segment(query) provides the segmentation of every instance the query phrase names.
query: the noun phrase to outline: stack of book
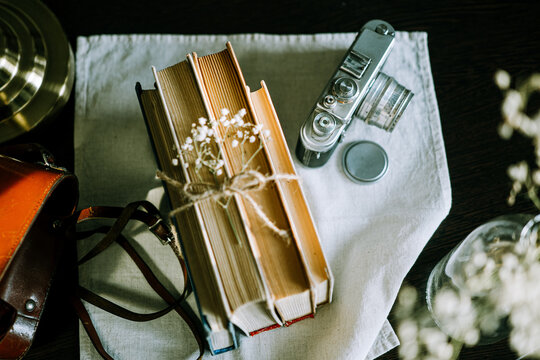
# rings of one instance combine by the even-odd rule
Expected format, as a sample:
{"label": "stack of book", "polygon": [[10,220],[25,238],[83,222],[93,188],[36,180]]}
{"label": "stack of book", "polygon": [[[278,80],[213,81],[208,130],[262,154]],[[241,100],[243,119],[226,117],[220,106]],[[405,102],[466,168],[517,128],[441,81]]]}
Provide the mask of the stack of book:
{"label": "stack of book", "polygon": [[[236,329],[250,336],[313,316],[318,306],[332,301],[333,277],[322,250],[316,228],[298,180],[282,179],[278,175],[294,175],[296,171],[266,85],[261,81],[261,89],[253,92],[247,87],[232,47],[229,43],[224,51],[199,58],[196,54],[190,54],[185,61],[159,71],[154,70],[155,89],[144,90],[137,84],[136,89],[160,169],[166,175],[182,184],[209,184],[222,182],[250,169],[273,179],[260,190],[248,190],[248,197],[237,192],[225,199],[208,198],[192,202],[187,208],[174,216],[207,341],[212,355],[238,347]],[[223,174],[203,170],[189,163],[188,157],[182,152],[191,142],[198,121],[214,125],[213,131],[219,132],[224,140],[211,145],[217,147],[223,163]],[[259,136],[261,144],[245,141],[239,147],[227,138],[223,117],[227,114],[226,109],[232,114],[242,113],[242,122],[250,125],[252,129],[264,129],[267,136]],[[182,195],[171,183],[164,183],[173,209],[181,207],[191,200]],[[278,228],[288,234],[286,240],[268,225],[268,219]]]}

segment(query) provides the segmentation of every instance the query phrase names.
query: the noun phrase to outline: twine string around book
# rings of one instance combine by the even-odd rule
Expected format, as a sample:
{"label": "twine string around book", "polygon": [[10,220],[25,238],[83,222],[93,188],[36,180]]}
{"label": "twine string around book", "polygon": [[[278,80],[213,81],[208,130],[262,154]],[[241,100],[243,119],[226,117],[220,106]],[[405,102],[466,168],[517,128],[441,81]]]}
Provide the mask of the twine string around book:
{"label": "twine string around book", "polygon": [[170,212],[171,217],[205,200],[212,199],[221,204],[218,200],[224,197],[229,198],[236,194],[247,200],[252,206],[258,216],[263,222],[268,227],[276,234],[290,243],[289,234],[287,230],[279,228],[266,214],[262,208],[249,194],[249,192],[263,189],[270,182],[280,180],[298,180],[298,176],[291,174],[285,174],[265,175],[255,170],[246,170],[235,175],[230,178],[226,177],[221,184],[215,184],[203,182],[191,182],[183,183],[172,178],[161,171],[157,171],[157,177],[174,187],[186,201],[186,203]]}

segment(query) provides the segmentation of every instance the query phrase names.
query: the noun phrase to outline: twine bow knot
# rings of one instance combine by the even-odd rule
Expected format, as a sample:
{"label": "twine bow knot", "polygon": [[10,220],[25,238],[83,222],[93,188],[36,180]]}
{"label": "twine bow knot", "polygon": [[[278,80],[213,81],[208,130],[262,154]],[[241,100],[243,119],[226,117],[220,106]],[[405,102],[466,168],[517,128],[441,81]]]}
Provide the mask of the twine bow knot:
{"label": "twine bow knot", "polygon": [[177,189],[182,197],[186,200],[185,204],[171,211],[170,216],[173,216],[193,206],[198,203],[210,199],[212,199],[223,205],[219,200],[224,197],[228,198],[236,194],[247,200],[252,206],[259,217],[264,223],[268,227],[281,237],[288,239],[289,235],[286,230],[278,228],[270,218],[266,214],[261,207],[249,194],[250,191],[255,191],[263,189],[269,182],[279,180],[297,180],[298,176],[291,174],[279,174],[267,176],[255,170],[247,170],[226,179],[220,184],[201,182],[197,182],[183,183],[171,178],[160,171],[157,172],[157,176]]}

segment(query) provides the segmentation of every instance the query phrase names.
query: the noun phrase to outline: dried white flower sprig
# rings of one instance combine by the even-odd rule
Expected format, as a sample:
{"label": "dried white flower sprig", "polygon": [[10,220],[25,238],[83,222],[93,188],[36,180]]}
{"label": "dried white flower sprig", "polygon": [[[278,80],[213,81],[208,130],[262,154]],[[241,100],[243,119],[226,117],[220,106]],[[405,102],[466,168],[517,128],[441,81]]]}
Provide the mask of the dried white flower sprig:
{"label": "dried white flower sprig", "polygon": [[540,185],[540,110],[532,114],[527,114],[527,105],[532,94],[536,92],[540,92],[540,74],[534,74],[527,79],[515,89],[510,88],[511,80],[510,76],[506,71],[500,70],[495,73],[495,82],[502,91],[504,97],[501,108],[503,120],[498,130],[501,137],[508,140],[513,134],[516,131],[526,137],[531,138],[534,146],[535,154],[535,166],[531,169],[525,160],[509,167],[508,174],[513,182],[512,188],[508,200],[509,204],[513,205],[518,194],[524,189],[531,200],[538,209],[540,209],[540,200],[538,196],[538,188]]}
{"label": "dried white flower sprig", "polygon": [[251,161],[258,153],[262,149],[263,143],[261,137],[268,138],[270,133],[268,129],[263,129],[262,125],[256,125],[250,122],[245,122],[243,119],[246,114],[246,110],[242,109],[236,114],[231,117],[228,109],[221,109],[221,117],[217,120],[209,120],[202,117],[198,119],[198,122],[192,124],[191,135],[187,137],[181,147],[181,152],[185,159],[184,166],[188,167],[192,164],[197,172],[203,169],[206,169],[216,176],[222,175],[224,163],[222,149],[225,141],[229,140],[232,148],[240,147],[242,156],[245,154],[244,147],[246,143],[252,144],[259,140],[259,148],[253,153],[249,159],[242,158],[242,170],[246,170]]}
{"label": "dried white flower sprig", "polygon": [[463,274],[452,279],[452,285],[440,288],[432,302],[431,313],[424,307],[417,303],[416,289],[409,286],[403,287],[399,295],[396,315],[399,323],[397,330],[401,341],[400,356],[404,359],[435,359],[448,360],[457,358],[462,344],[469,346],[475,345],[484,337],[488,337],[500,331],[509,331],[510,344],[517,354],[531,358],[540,358],[540,303],[540,250],[534,238],[531,242],[523,242],[496,244],[485,250],[477,249],[462,268]]}
{"label": "dried white flower sprig", "polygon": [[396,314],[399,324],[397,328],[397,333],[401,343],[399,350],[399,354],[402,359],[407,360],[429,359],[436,360],[449,360],[454,358],[461,348],[461,343],[451,339],[436,325],[428,311],[418,303],[418,297],[417,290],[411,286],[404,286],[399,293]]}
{"label": "dried white flower sprig", "polygon": [[[157,176],[175,188],[185,200],[184,204],[171,212],[171,216],[183,211],[201,201],[212,200],[223,207],[226,211],[235,235],[239,239],[238,234],[231,219],[228,209],[234,195],[238,195],[247,200],[264,224],[281,237],[289,241],[288,231],[278,228],[266,214],[258,203],[249,195],[250,191],[260,190],[270,182],[280,180],[297,180],[297,176],[293,174],[283,174],[265,175],[249,167],[253,160],[263,149],[265,140],[270,140],[270,131],[258,125],[243,120],[247,110],[242,109],[232,117],[228,109],[222,109],[219,120],[201,118],[191,125],[191,135],[186,137],[184,141],[180,146],[180,157],[185,168],[194,167],[195,172],[198,177],[197,181],[182,183],[158,171]],[[226,173],[223,152],[224,147],[238,148],[241,158],[241,170],[229,178]],[[204,181],[203,170],[212,174],[213,182]],[[173,158],[173,165],[179,165],[179,158]]]}

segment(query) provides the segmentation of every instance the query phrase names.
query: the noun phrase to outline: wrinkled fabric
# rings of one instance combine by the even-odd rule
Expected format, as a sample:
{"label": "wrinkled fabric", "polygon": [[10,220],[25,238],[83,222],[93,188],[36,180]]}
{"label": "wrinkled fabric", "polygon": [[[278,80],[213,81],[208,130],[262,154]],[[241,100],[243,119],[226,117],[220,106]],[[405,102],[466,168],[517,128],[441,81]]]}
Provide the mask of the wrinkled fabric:
{"label": "wrinkled fabric", "polygon": [[[306,168],[293,158],[319,232],[321,242],[335,279],[333,302],[317,309],[315,318],[249,338],[239,335],[239,349],[217,356],[222,359],[372,359],[398,345],[397,337],[386,319],[395,300],[403,279],[434,232],[448,213],[451,205],[451,189],[438,109],[430,67],[426,33],[397,33],[395,46],[382,70],[416,94],[392,134],[358,121],[352,125],[327,164],[317,169]],[[124,205],[132,201],[147,198],[166,212],[161,185],[155,176],[156,164],[134,88],[139,80],[145,88],[152,88],[154,82],[150,68],[153,64],[158,70],[183,60],[186,54],[194,51],[200,56],[224,50],[226,41],[231,41],[246,80],[252,90],[257,90],[262,79],[267,84],[290,149],[293,155],[300,126],[357,34],[351,33],[306,35],[269,35],[257,34],[186,36],[176,35],[117,35],[82,37],[78,39],[76,60],[75,171],[80,180],[81,207],[91,205]],[[86,305],[106,348],[115,359],[153,358],[158,359],[195,358],[197,347],[186,326],[174,312],[149,323],[132,323]],[[80,268],[80,283],[134,310],[155,310],[163,305],[119,248],[114,247]],[[380,144],[387,151],[389,162],[388,172],[378,182],[366,185],[354,183],[344,175],[341,156],[348,145],[359,140],[369,140]],[[148,235],[143,226],[133,225],[130,232],[143,252],[170,287],[183,288],[178,264],[170,250]],[[80,329],[81,359],[99,359],[83,329]],[[82,254],[91,244],[82,244],[78,247]]]}

